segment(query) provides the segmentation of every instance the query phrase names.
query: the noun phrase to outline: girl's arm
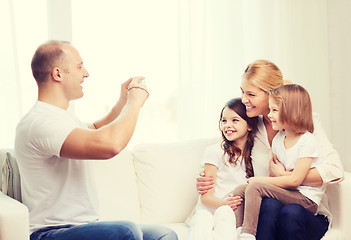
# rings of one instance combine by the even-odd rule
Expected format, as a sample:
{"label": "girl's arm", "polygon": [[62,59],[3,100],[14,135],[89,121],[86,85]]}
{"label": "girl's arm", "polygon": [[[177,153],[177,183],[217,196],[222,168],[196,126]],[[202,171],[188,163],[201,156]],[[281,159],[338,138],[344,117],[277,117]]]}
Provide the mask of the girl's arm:
{"label": "girl's arm", "polygon": [[310,170],[310,168],[313,158],[311,157],[307,157],[305,158],[301,158],[297,160],[294,170],[289,175],[276,177],[254,177],[249,179],[248,182],[260,181],[272,184],[286,189],[290,189],[295,188],[301,185]]}
{"label": "girl's arm", "polygon": [[[323,180],[322,180],[321,176],[316,168],[311,168],[308,172],[302,184],[302,185],[315,187],[320,186],[323,184]],[[270,169],[269,167],[271,177],[288,176],[292,174],[292,171],[286,171],[284,165],[280,162],[279,161],[272,158],[270,161]]]}
{"label": "girl's arm", "polygon": [[[214,194],[215,187],[209,189],[205,194],[201,195],[201,201],[203,205],[209,208],[217,209],[219,207],[224,205],[228,205],[228,202],[225,200],[215,197]],[[211,164],[205,164],[204,170],[207,177],[212,177],[215,183],[216,180],[216,177],[218,168],[215,166]]]}
{"label": "girl's arm", "polygon": [[[338,182],[342,180],[344,175],[344,171],[343,166],[340,160],[338,153],[330,142],[323,128],[318,113],[313,113],[314,132],[313,134],[316,138],[321,149],[321,156],[322,160],[315,168],[311,168],[303,181],[302,185],[309,186],[320,186],[324,183],[334,183]],[[285,169],[280,166],[281,163],[272,164],[271,160],[270,168],[270,172],[275,174],[273,176],[285,176],[293,174],[289,171],[285,171]]]}

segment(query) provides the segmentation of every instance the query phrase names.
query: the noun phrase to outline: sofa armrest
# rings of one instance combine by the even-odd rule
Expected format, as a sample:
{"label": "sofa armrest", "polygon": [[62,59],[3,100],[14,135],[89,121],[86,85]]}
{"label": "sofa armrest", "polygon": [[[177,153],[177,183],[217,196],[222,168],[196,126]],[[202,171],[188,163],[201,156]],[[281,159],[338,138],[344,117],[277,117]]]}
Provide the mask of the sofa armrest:
{"label": "sofa armrest", "polygon": [[350,192],[351,186],[351,172],[344,172],[344,180],[339,183],[335,184],[330,184],[328,187],[327,192],[330,210],[332,214],[333,218],[332,227],[334,229],[341,230],[344,236],[351,236],[351,229],[349,225],[350,224],[349,220],[351,215],[351,190]]}
{"label": "sofa armrest", "polygon": [[0,192],[0,239],[15,240],[29,240],[29,215],[27,207],[21,203],[15,200]]}

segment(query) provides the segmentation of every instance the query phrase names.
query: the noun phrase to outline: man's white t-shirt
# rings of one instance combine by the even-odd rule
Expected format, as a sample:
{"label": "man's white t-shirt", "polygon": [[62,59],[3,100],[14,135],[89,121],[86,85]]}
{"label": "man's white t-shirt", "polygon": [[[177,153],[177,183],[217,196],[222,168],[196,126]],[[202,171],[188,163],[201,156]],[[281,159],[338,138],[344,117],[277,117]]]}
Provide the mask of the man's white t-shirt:
{"label": "man's white t-shirt", "polygon": [[[284,131],[279,131],[274,138],[272,142],[272,152],[276,155],[278,159],[285,167],[288,172],[294,169],[296,164],[297,160],[303,158],[312,157],[313,159],[310,168],[315,168],[320,161],[320,148],[314,136],[309,132],[304,133],[299,139],[297,143],[293,146],[289,148],[285,148],[284,141],[286,136]],[[325,184],[319,187],[304,186],[302,185],[296,188],[298,191],[319,205],[326,188]]]}
{"label": "man's white t-shirt", "polygon": [[21,176],[21,186],[23,203],[29,208],[30,224],[30,228],[31,232],[44,227],[68,224],[77,225],[97,221],[99,217],[98,214],[98,198],[92,170],[91,161],[85,160],[73,160],[60,157],[61,148],[65,140],[71,131],[76,128],[88,128],[88,126],[77,119],[73,114],[68,111],[43,102],[38,101],[26,115],[22,119],[18,125],[16,130],[15,153]]}

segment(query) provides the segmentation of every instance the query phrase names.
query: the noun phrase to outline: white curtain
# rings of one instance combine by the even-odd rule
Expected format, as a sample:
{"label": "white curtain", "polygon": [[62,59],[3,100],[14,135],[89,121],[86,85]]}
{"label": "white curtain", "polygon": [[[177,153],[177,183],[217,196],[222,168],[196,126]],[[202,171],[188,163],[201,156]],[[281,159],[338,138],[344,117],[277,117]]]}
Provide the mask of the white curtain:
{"label": "white curtain", "polygon": [[14,26],[13,9],[11,2],[5,1],[0,1],[0,21],[2,34],[0,48],[1,51],[0,66],[0,131],[1,135],[0,140],[0,144],[1,148],[10,148],[13,144],[14,132],[18,119],[22,112],[21,109],[21,97],[18,91],[19,87],[18,65],[16,37]]}
{"label": "white curtain", "polygon": [[181,138],[208,137],[214,135],[218,129],[217,125],[220,108],[228,99],[239,95],[240,78],[247,64],[257,59],[266,59],[274,62],[281,68],[284,78],[300,84],[307,88],[312,98],[314,110],[319,113],[328,136],[339,152],[346,169],[351,170],[351,164],[347,160],[348,154],[347,150],[351,132],[343,123],[349,119],[350,98],[348,93],[350,88],[350,77],[347,71],[350,65],[350,56],[351,2],[347,0],[340,1],[324,0],[244,0],[240,1],[224,0],[217,1],[205,0],[182,0],[180,4],[180,78],[179,131]]}
{"label": "white curtain", "polygon": [[349,149],[351,142],[351,131],[349,125],[351,117],[351,113],[350,109],[351,103],[350,93],[351,85],[350,69],[351,63],[351,9],[351,1],[347,0],[337,0],[339,1],[328,0],[327,4],[328,12],[328,27],[329,33],[328,37],[329,43],[329,60],[328,58],[330,73],[330,110],[329,115],[331,119],[331,139],[340,155],[346,170],[351,171],[351,165]]}
{"label": "white curtain", "polygon": [[[338,150],[347,169],[351,171],[351,166],[347,159],[347,149],[351,133],[344,123],[349,117],[350,98],[348,93],[351,83],[347,71],[350,65],[351,11],[351,2],[347,0],[205,0],[179,0],[167,1],[159,0],[103,1],[66,0],[61,3],[72,7],[63,7],[56,15],[60,1],[39,1],[9,0],[1,2],[1,21],[7,34],[3,34],[1,48],[7,54],[1,54],[1,92],[0,147],[11,147],[13,142],[14,126],[22,115],[29,110],[36,98],[36,87],[30,72],[30,59],[36,47],[50,37],[58,38],[70,36],[80,52],[91,75],[84,84],[85,97],[77,102],[75,110],[79,117],[91,121],[105,114],[118,97],[119,87],[122,81],[133,75],[146,75],[151,93],[150,99],[144,107],[132,143],[176,141],[219,136],[218,119],[221,108],[228,99],[240,96],[241,75],[248,64],[257,59],[267,59],[277,64],[281,69],[285,78],[305,86],[311,94],[314,110],[320,114],[325,130]],[[65,22],[57,21],[61,13],[68,17]]]}

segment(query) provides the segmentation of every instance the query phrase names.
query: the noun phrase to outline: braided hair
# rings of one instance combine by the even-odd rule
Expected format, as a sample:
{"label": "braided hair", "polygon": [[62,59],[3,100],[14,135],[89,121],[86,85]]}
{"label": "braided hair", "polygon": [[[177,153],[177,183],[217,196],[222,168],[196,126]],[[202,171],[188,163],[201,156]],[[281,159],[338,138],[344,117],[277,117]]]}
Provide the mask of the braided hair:
{"label": "braided hair", "polygon": [[251,153],[252,148],[254,143],[255,134],[257,131],[257,127],[258,117],[249,118],[246,114],[246,107],[242,102],[240,98],[236,98],[229,100],[223,108],[220,115],[220,123],[223,116],[223,112],[226,107],[236,112],[241,118],[247,122],[248,127],[252,130],[248,132],[247,141],[243,149],[242,150],[236,145],[235,141],[230,141],[226,138],[222,131],[222,142],[221,146],[224,151],[224,154],[228,154],[229,158],[229,164],[236,164],[240,156],[244,159],[246,168],[246,177],[248,178],[254,176],[254,172],[252,164]]}

